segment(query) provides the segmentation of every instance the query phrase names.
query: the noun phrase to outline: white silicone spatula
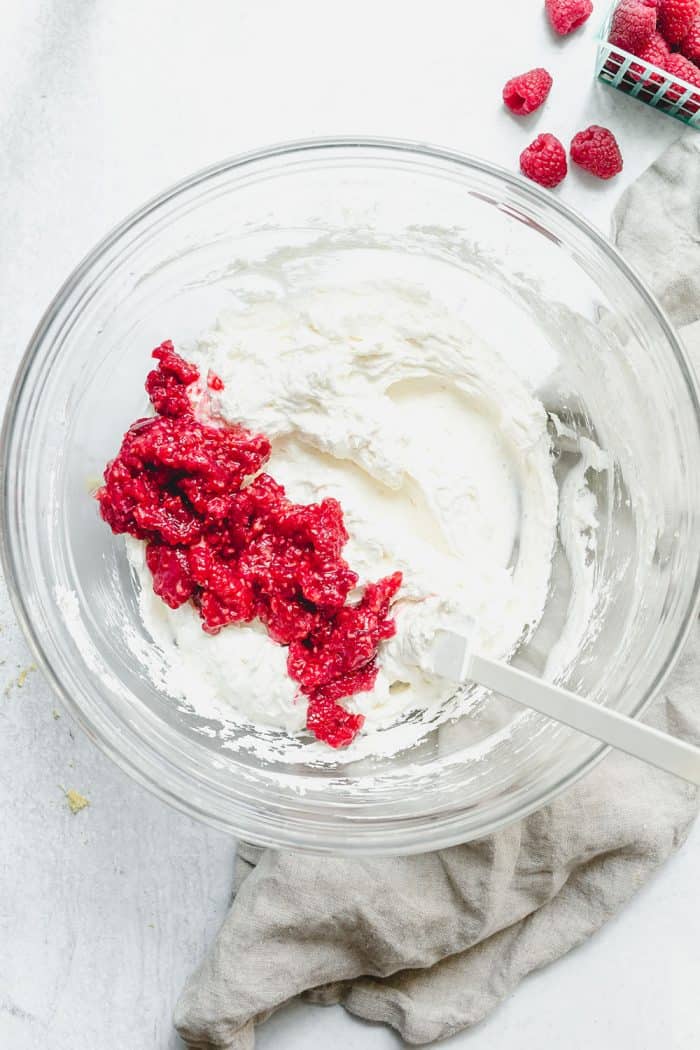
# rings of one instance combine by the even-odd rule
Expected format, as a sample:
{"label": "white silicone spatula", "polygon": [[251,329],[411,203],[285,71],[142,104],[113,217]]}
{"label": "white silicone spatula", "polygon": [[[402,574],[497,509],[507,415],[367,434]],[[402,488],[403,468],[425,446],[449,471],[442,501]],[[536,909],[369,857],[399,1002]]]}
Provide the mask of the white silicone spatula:
{"label": "white silicone spatula", "polygon": [[434,672],[440,676],[459,683],[469,680],[486,687],[594,738],[695,784],[700,786],[700,749],[606,707],[551,684],[507,664],[484,657],[472,651],[470,631],[467,627],[463,635],[444,629],[436,631],[431,650],[431,661]]}

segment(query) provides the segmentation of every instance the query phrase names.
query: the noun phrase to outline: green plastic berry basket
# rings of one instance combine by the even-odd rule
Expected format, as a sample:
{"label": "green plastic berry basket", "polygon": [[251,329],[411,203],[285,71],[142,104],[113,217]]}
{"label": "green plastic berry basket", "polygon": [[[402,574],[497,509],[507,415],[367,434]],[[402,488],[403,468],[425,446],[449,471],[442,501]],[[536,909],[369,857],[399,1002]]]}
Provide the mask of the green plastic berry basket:
{"label": "green plastic berry basket", "polygon": [[648,105],[695,128],[700,130],[700,88],[672,75],[659,67],[649,63],[609,42],[609,36],[613,14],[619,2],[615,0],[608,13],[597,39],[596,76],[603,82]]}

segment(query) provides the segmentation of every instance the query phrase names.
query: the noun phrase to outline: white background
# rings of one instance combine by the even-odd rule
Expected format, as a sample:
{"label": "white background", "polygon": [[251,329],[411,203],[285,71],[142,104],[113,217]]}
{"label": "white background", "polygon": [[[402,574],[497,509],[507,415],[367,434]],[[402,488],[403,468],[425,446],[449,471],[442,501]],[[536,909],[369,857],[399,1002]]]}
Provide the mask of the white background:
{"label": "white background", "polygon": [[[561,41],[546,26],[541,0],[352,0],[5,0],[0,6],[0,363],[5,378],[0,396],[43,309],[67,273],[107,229],[163,186],[223,156],[285,139],[314,135],[364,133],[424,140],[482,155],[512,169],[523,146],[540,131],[553,131],[565,140],[592,121],[611,126],[618,134],[625,160],[624,174],[606,186],[574,171],[556,193],[606,231],[617,195],[683,130],[681,125],[592,82],[593,38],[604,12],[601,3],[585,30]],[[18,684],[31,660],[3,596],[0,608],[0,957],[0,1047],[7,1050],[172,1050],[180,1045],[170,1027],[170,1012],[182,981],[201,956],[228,905],[234,843],[171,811],[129,781],[63,715],[53,718],[54,699],[36,671]],[[698,994],[700,927],[700,832],[615,921],[584,947],[532,978],[482,1026],[443,1045],[474,1050],[540,1050],[544,1046],[689,1050],[700,1045]],[[392,1032],[347,1018],[343,1011],[294,1005],[273,1018],[258,1034],[261,1050],[301,1050],[321,1045],[380,1050],[402,1045]],[[550,68],[556,82],[544,112],[524,120],[513,119],[499,104],[501,86],[508,77],[540,63]],[[78,789],[90,798],[90,808],[72,817],[59,785]]]}

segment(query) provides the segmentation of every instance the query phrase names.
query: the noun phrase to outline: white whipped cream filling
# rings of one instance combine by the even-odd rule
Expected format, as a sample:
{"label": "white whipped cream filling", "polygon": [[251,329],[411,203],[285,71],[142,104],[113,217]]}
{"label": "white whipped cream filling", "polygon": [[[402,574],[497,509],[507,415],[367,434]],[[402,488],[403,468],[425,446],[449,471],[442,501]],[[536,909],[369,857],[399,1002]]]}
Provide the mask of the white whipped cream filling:
{"label": "white whipped cream filling", "polygon": [[[404,581],[395,605],[396,636],[380,646],[375,689],[344,700],[346,706],[365,715],[364,735],[401,720],[411,711],[437,709],[453,696],[454,687],[424,671],[426,653],[437,626],[458,627],[467,617],[476,620],[475,646],[486,655],[506,657],[537,628],[547,598],[558,513],[558,500],[545,409],[496,349],[483,344],[467,326],[414,285],[368,281],[364,286],[278,297],[273,291],[223,315],[215,328],[192,347],[177,347],[203,371],[214,370],[226,384],[223,393],[209,393],[212,411],[270,437],[274,450],[266,469],[297,502],[312,502],[330,495],[341,501],[350,538],[344,555],[363,583],[401,569]],[[189,605],[171,611],[153,592],[141,542],[127,539],[129,556],[140,584],[141,612],[146,628],[165,655],[168,688],[196,710],[297,732],[305,727],[306,701],[286,672],[286,649],[270,640],[261,624],[231,625],[212,637],[202,631],[197,611]]]}

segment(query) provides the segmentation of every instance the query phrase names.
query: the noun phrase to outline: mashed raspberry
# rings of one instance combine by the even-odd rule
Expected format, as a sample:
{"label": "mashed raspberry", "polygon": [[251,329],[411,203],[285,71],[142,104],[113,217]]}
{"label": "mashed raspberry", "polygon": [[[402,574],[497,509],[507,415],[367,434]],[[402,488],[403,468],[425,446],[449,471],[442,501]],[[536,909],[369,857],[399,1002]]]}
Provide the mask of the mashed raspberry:
{"label": "mashed raspberry", "polygon": [[[344,710],[338,700],[373,688],[377,673],[376,655],[379,643],[395,634],[395,623],[389,616],[390,603],[401,584],[401,572],[367,585],[359,603],[347,604],[347,597],[359,580],[341,555],[348,537],[340,504],[331,498],[309,505],[294,504],[269,474],[259,472],[271,455],[267,437],[223,422],[205,423],[196,418],[191,391],[200,381],[199,370],[178,355],[169,340],[152,352],[159,364],[147,377],[146,388],[157,415],[136,421],[125,434],[119,453],[105,470],[103,487],[96,493],[102,516],[115,533],[127,533],[147,543],[146,558],[155,593],[173,609],[191,600],[198,609],[204,631],[214,635],[229,624],[260,619],[275,642],[289,647],[287,671],[308,698],[307,728],[318,738],[337,748],[351,742],[363,724],[363,717]],[[206,381],[210,389],[222,390],[222,379],[210,373]]]}

